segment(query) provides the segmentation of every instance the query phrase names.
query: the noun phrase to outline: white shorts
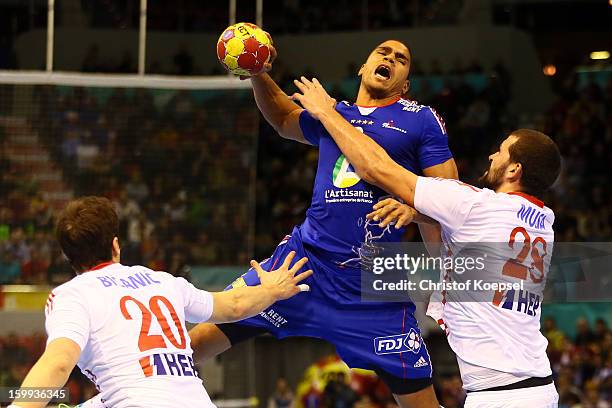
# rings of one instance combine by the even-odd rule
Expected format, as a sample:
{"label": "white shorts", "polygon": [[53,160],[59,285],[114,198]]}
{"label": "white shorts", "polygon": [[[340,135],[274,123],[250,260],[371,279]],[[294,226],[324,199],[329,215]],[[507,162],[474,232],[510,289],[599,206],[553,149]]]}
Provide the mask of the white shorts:
{"label": "white shorts", "polygon": [[494,391],[486,391],[472,392],[468,393],[465,403],[464,408],[557,408],[559,396],[553,383],[542,386],[525,388],[512,390]]}
{"label": "white shorts", "polygon": [[101,394],[97,394],[97,395],[86,401],[76,406],[76,408],[107,408],[105,404],[103,403],[101,398]]}

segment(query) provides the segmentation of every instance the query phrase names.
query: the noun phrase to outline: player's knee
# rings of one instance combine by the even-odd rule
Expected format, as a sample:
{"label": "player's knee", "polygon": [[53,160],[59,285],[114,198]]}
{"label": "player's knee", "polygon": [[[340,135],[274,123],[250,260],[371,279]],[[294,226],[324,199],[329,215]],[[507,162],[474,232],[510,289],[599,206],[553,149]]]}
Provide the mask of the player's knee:
{"label": "player's knee", "polygon": [[380,368],[375,370],[380,379],[387,385],[393,394],[398,404],[402,408],[439,408],[439,406],[432,383],[432,377],[418,378],[412,378],[408,379],[394,375]]}
{"label": "player's knee", "polygon": [[204,361],[214,357],[231,347],[230,341],[220,329],[215,324],[205,323],[201,323],[192,328],[189,332],[189,335],[191,339],[191,345],[194,351],[194,358],[198,361]]}
{"label": "player's knee", "polygon": [[395,398],[400,408],[438,408],[440,407],[432,385],[430,385],[418,391],[407,394],[394,394],[394,398]]}

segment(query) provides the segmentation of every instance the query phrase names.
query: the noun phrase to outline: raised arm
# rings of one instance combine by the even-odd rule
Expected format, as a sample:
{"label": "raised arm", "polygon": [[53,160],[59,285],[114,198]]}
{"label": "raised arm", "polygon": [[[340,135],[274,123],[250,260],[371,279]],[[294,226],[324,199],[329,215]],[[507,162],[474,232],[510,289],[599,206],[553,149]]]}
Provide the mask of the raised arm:
{"label": "raised arm", "polygon": [[418,177],[392,160],[383,148],[368,136],[359,131],[344,119],[335,109],[335,100],[328,95],[317,79],[310,81],[302,76],[300,81],[294,81],[301,93],[292,94],[292,99],[298,101],[312,116],[320,121],[333,138],[338,146],[362,179],[383,189],[401,199],[410,206],[414,206],[414,194]]}
{"label": "raised arm", "polygon": [[300,127],[299,120],[300,115],[303,109],[291,100],[266,72],[265,73],[251,77],[255,101],[260,111],[266,120],[276,131],[281,137],[307,144],[311,144],[305,138]]}
{"label": "raised arm", "polygon": [[[303,109],[291,100],[274,81],[267,72],[271,71],[273,62],[278,54],[275,49],[271,44],[270,49],[271,58],[269,62],[265,64],[262,73],[250,77],[253,89],[255,101],[260,111],[266,120],[276,131],[281,137],[307,144],[311,144],[304,136],[300,126],[300,115]],[[272,43],[272,38],[268,36]]]}

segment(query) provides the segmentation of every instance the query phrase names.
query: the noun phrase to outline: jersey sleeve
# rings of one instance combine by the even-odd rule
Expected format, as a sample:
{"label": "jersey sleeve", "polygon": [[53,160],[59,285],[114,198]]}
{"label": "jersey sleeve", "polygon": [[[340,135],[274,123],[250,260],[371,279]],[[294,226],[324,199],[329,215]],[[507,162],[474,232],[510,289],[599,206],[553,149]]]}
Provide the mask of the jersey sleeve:
{"label": "jersey sleeve", "polygon": [[429,108],[423,111],[423,128],[421,136],[421,141],[419,145],[418,152],[419,162],[421,169],[424,169],[443,163],[452,158],[452,154],[448,145],[448,138],[443,119],[433,109]]}
{"label": "jersey sleeve", "polygon": [[73,285],[71,286],[60,286],[52,291],[47,302],[46,311],[46,319],[45,324],[48,337],[47,344],[58,338],[67,338],[75,342],[83,351],[89,339],[90,327],[91,326],[89,309],[87,305],[87,295]]}
{"label": "jersey sleeve", "polygon": [[308,142],[314,146],[318,146],[324,127],[317,119],[313,118],[307,110],[303,110],[300,115],[299,120],[300,127],[302,131],[304,137]]}
{"label": "jersey sleeve", "polygon": [[178,291],[180,292],[184,300],[185,320],[191,323],[199,323],[209,320],[213,311],[213,298],[212,294],[206,291],[198,289],[192,284],[183,278],[176,278],[175,280]]}
{"label": "jersey sleeve", "polygon": [[477,201],[481,191],[473,186],[463,183],[457,180],[425,177],[418,177],[415,191],[414,202],[414,206],[416,210],[438,221],[443,229],[447,230],[451,234],[457,230],[463,225],[475,202]]}

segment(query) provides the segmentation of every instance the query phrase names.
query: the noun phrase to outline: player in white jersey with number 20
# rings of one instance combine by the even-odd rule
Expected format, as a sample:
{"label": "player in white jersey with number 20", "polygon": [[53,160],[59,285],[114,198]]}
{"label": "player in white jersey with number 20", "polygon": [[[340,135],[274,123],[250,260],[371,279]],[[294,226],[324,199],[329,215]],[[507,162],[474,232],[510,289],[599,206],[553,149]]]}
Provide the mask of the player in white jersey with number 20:
{"label": "player in white jersey with number 20", "polygon": [[[525,129],[514,131],[502,142],[498,151],[489,157],[491,165],[481,179],[488,188],[479,189],[458,181],[420,177],[395,163],[375,141],[355,129],[334,111],[332,99],[316,79],[311,81],[302,77],[302,81],[294,81],[300,92],[292,96],[326,128],[359,175],[365,180],[382,188],[441,224],[443,246],[453,258],[468,245],[491,249],[482,274],[486,277],[493,276],[498,283],[516,283],[522,286],[520,290],[504,290],[483,292],[491,297],[443,303],[436,311],[434,302],[429,309],[436,319],[446,326],[450,346],[457,355],[464,388],[468,393],[465,408],[553,408],[558,406],[558,396],[553,382],[550,364],[546,354],[547,341],[540,331],[541,296],[550,261],[554,239],[554,212],[538,199],[554,182],[559,175],[561,158],[556,144],[547,136],[537,131]],[[403,210],[381,201],[370,216],[387,224]]]}
{"label": "player in white jersey with number 20", "polygon": [[[76,363],[94,383],[100,392],[99,399],[105,407],[119,408],[124,407],[201,407],[214,406],[207,394],[194,366],[190,341],[185,322],[227,322],[240,320],[257,314],[275,302],[308,290],[308,286],[298,284],[313,272],[309,271],[296,275],[308,259],[303,258],[290,267],[295,253],[289,254],[280,268],[266,274],[254,260],[251,265],[261,272],[262,285],[239,288],[215,294],[197,289],[183,278],[177,278],[165,272],[156,272],[142,266],[127,267],[119,263],[118,221],[116,213],[110,201],[100,197],[86,197],[69,203],[58,220],[57,237],[63,252],[79,275],[52,291],[46,307],[47,348],[25,379],[21,387],[63,387]],[[34,408],[46,406],[48,401],[22,401],[13,401],[12,407]]]}

